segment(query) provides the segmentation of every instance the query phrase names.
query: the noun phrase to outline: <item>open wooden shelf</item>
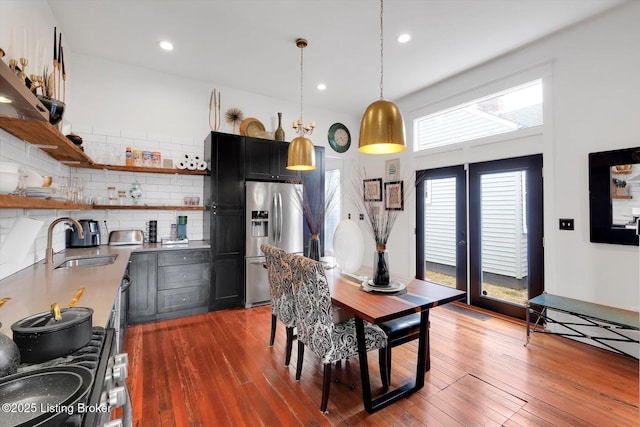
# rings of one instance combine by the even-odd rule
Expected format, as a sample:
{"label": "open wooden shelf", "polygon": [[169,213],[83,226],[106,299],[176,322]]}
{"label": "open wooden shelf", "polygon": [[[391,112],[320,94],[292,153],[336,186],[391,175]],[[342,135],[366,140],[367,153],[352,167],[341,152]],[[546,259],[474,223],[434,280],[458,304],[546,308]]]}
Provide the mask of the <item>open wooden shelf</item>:
{"label": "open wooden shelf", "polygon": [[47,153],[53,158],[70,166],[91,167],[93,162],[85,153],[65,137],[52,125],[48,122],[7,117],[0,117],[0,128],[25,141],[34,144]]}
{"label": "open wooden shelf", "polygon": [[5,208],[43,209],[79,210],[88,210],[93,208],[92,205],[72,203],[38,198],[10,195],[0,195],[0,207]]}
{"label": "open wooden shelf", "polygon": [[98,210],[170,210],[193,211],[204,211],[204,206],[189,206],[181,205],[169,206],[147,205],[93,205],[92,208]]}
{"label": "open wooden shelf", "polygon": [[77,166],[80,167],[84,167],[98,169],[129,172],[148,173],[172,174],[191,175],[206,175],[207,171],[181,169],[173,168],[164,168],[142,167],[133,166],[115,165],[102,164],[92,163],[94,164],[83,166]]}
{"label": "open wooden shelf", "polygon": [[147,205],[92,205],[58,201],[53,200],[29,197],[10,195],[0,195],[0,208],[35,209],[49,209],[72,210],[166,210],[195,211],[204,211],[204,206],[189,206],[181,205],[169,206]]}

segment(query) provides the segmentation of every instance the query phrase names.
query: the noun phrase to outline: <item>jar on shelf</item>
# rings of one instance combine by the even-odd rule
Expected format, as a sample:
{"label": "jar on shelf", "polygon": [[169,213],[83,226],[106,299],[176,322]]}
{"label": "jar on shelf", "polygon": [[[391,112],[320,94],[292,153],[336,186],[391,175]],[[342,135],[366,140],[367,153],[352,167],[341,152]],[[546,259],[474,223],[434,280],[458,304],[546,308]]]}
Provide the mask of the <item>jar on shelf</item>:
{"label": "jar on shelf", "polygon": [[109,205],[113,205],[117,204],[118,200],[118,194],[116,190],[115,186],[109,186],[107,187],[108,197],[108,203]]}

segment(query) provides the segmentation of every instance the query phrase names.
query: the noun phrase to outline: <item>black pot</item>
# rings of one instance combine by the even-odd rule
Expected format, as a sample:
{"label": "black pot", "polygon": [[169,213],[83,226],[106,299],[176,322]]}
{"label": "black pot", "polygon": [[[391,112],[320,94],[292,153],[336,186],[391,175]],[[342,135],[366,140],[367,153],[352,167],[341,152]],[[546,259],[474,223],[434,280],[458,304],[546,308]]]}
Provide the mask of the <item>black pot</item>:
{"label": "black pot", "polygon": [[18,321],[11,326],[13,333],[13,339],[20,351],[22,363],[38,363],[69,354],[85,345],[90,341],[92,332],[92,319],[93,309],[84,307],[68,308],[60,310],[61,319],[56,321],[52,312],[40,313]]}

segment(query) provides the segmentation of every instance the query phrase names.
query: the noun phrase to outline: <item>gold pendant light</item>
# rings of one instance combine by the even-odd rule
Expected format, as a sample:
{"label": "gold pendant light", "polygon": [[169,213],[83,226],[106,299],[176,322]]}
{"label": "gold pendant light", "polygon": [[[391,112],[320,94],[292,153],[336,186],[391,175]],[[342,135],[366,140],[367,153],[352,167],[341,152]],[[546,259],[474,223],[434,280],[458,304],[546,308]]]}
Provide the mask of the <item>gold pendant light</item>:
{"label": "gold pendant light", "polygon": [[396,153],[406,149],[405,140],[405,133],[404,122],[399,108],[392,102],[383,99],[383,0],[380,0],[380,57],[381,61],[380,84],[380,100],[376,101],[369,105],[364,114],[361,123],[359,137],[359,147],[357,151],[368,154],[383,154]]}
{"label": "gold pendant light", "polygon": [[302,121],[303,101],[303,50],[308,44],[306,39],[298,38],[295,45],[300,49],[301,76],[300,85],[301,86],[300,95],[301,99],[300,106],[301,113],[299,119],[293,123],[293,128],[299,136],[291,141],[288,148],[287,164],[286,169],[290,170],[307,171],[316,169],[315,150],[312,141],[305,135],[310,135],[313,131],[316,123],[312,121],[309,125],[304,126]]}

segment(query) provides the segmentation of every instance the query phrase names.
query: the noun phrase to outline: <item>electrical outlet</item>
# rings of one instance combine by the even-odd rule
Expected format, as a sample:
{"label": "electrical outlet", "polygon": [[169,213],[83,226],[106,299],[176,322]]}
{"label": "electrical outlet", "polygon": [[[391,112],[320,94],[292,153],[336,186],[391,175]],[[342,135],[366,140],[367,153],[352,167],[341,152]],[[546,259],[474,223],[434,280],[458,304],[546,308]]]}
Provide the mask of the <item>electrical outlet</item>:
{"label": "electrical outlet", "polygon": [[559,221],[559,229],[562,230],[574,230],[574,219],[572,218],[560,218]]}
{"label": "electrical outlet", "polygon": [[359,218],[360,220],[364,220],[364,214],[360,213],[362,214],[359,214]]}

